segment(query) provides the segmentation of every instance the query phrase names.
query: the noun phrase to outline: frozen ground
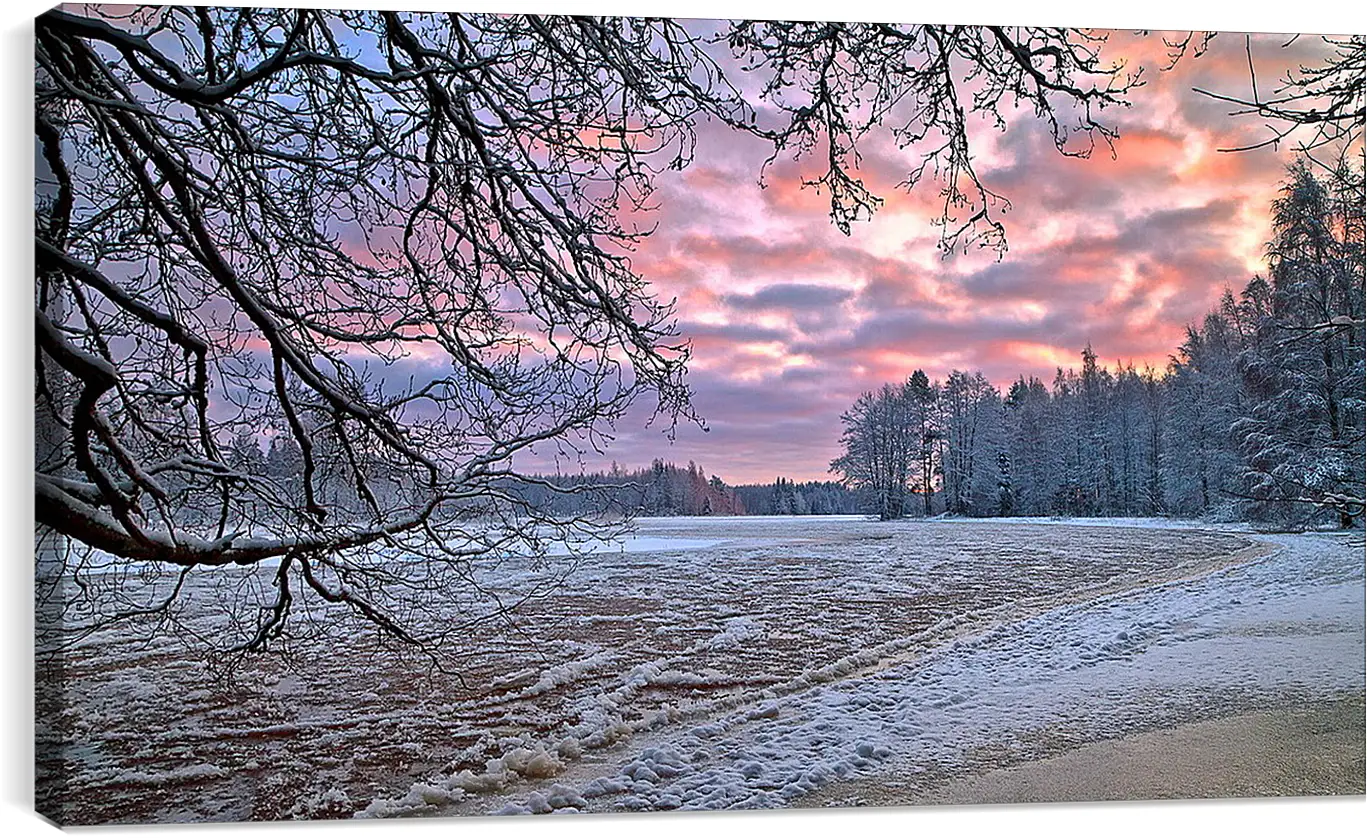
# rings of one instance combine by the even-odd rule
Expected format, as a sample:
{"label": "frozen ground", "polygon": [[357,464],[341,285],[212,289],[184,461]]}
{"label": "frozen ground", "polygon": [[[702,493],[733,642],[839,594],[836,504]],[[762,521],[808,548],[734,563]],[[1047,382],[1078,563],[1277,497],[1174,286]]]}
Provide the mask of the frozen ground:
{"label": "frozen ground", "polygon": [[[870,522],[855,518],[646,519],[625,550],[594,552],[557,591],[525,604],[516,625],[480,624],[452,654],[463,680],[372,652],[363,638],[285,667],[273,659],[258,660],[229,687],[210,681],[172,640],[132,647],[114,632],[96,636],[66,660],[67,700],[47,738],[72,743],[39,769],[66,780],[53,786],[52,801],[74,822],[787,806],[832,781],[874,772],[904,777],[910,792],[957,775],[1125,733],[1262,706],[1364,691],[1362,534],[1275,536],[1117,521],[1111,526],[1029,521]],[[478,579],[489,590],[514,592],[532,582],[532,570],[503,567]]]}

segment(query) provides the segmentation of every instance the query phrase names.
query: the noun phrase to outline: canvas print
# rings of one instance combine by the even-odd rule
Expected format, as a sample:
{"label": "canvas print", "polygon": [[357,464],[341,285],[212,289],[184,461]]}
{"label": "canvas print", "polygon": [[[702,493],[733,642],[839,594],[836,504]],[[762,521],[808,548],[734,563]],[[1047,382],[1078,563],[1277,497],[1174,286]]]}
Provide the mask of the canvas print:
{"label": "canvas print", "polygon": [[1364,794],[1364,38],[1352,35],[658,18],[634,17],[395,11],[63,4],[36,18],[34,41],[36,807],[59,825]]}

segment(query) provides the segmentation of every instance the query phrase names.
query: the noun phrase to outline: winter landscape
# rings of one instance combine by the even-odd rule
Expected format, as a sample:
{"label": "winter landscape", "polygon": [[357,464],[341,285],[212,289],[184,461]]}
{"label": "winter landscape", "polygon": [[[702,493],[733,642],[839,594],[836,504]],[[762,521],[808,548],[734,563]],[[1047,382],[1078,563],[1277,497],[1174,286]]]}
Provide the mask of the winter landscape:
{"label": "winter landscape", "polygon": [[1364,794],[1364,495],[1364,38],[1352,36],[80,4],[52,9],[35,22],[35,807],[62,825]]}

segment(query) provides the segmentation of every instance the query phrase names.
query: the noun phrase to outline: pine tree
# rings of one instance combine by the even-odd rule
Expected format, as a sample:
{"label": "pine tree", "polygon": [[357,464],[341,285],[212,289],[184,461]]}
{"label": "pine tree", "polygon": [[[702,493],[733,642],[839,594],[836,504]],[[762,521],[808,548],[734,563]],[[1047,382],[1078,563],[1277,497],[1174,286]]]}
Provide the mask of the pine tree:
{"label": "pine tree", "polygon": [[1310,524],[1327,514],[1345,528],[1362,515],[1363,480],[1363,295],[1362,171],[1344,164],[1332,173],[1328,185],[1317,178],[1303,159],[1293,164],[1273,210],[1274,237],[1267,250],[1271,272],[1270,311],[1262,318],[1256,341],[1240,358],[1244,384],[1251,397],[1250,411],[1234,429],[1241,445],[1245,468],[1243,477],[1258,517],[1285,525]]}

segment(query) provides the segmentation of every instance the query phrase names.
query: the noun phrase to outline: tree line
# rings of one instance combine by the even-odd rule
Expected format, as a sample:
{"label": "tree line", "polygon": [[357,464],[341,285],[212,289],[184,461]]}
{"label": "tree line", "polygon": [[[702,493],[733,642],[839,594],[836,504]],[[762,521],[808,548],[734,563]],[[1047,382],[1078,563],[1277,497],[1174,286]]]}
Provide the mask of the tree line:
{"label": "tree line", "polygon": [[[773,483],[729,485],[716,474],[709,475],[693,460],[683,467],[657,457],[648,468],[624,469],[614,461],[609,469],[571,474],[535,475],[518,479],[507,478],[498,488],[517,502],[547,515],[616,518],[641,516],[823,515],[860,513],[866,505],[861,493],[837,481],[796,481],[778,476]],[[265,443],[245,433],[232,440],[227,457],[242,473],[273,482],[286,494],[303,495],[302,453],[294,438],[279,433]],[[342,472],[330,471],[314,478],[317,494],[334,509],[358,509],[361,499]],[[372,489],[388,500],[397,495],[397,482],[377,473]],[[327,436],[320,436],[314,446],[327,446]],[[470,506],[468,514],[479,515],[479,507]]]}
{"label": "tree line", "polygon": [[542,477],[542,483],[526,483],[516,490],[528,502],[554,514],[623,516],[822,515],[859,513],[865,505],[860,493],[836,481],[797,482],[780,476],[772,483],[730,485],[715,474],[709,475],[692,460],[684,467],[656,458],[648,468],[627,470],[614,463],[608,471]]}
{"label": "tree line", "polygon": [[863,491],[868,510],[887,520],[911,515],[1038,516],[1166,515],[1252,521],[1285,528],[1361,523],[1363,513],[1364,459],[1363,175],[1361,166],[1342,163],[1317,175],[1310,160],[1295,161],[1272,208],[1273,238],[1267,248],[1269,276],[1252,278],[1237,296],[1230,289],[1200,323],[1192,325],[1165,369],[1103,368],[1089,345],[1081,354],[1081,371],[1058,369],[1051,383],[1022,375],[1002,393],[979,372],[952,371],[942,383],[917,370],[905,381],[862,394],[842,417],[841,455],[829,466],[845,485]]}

